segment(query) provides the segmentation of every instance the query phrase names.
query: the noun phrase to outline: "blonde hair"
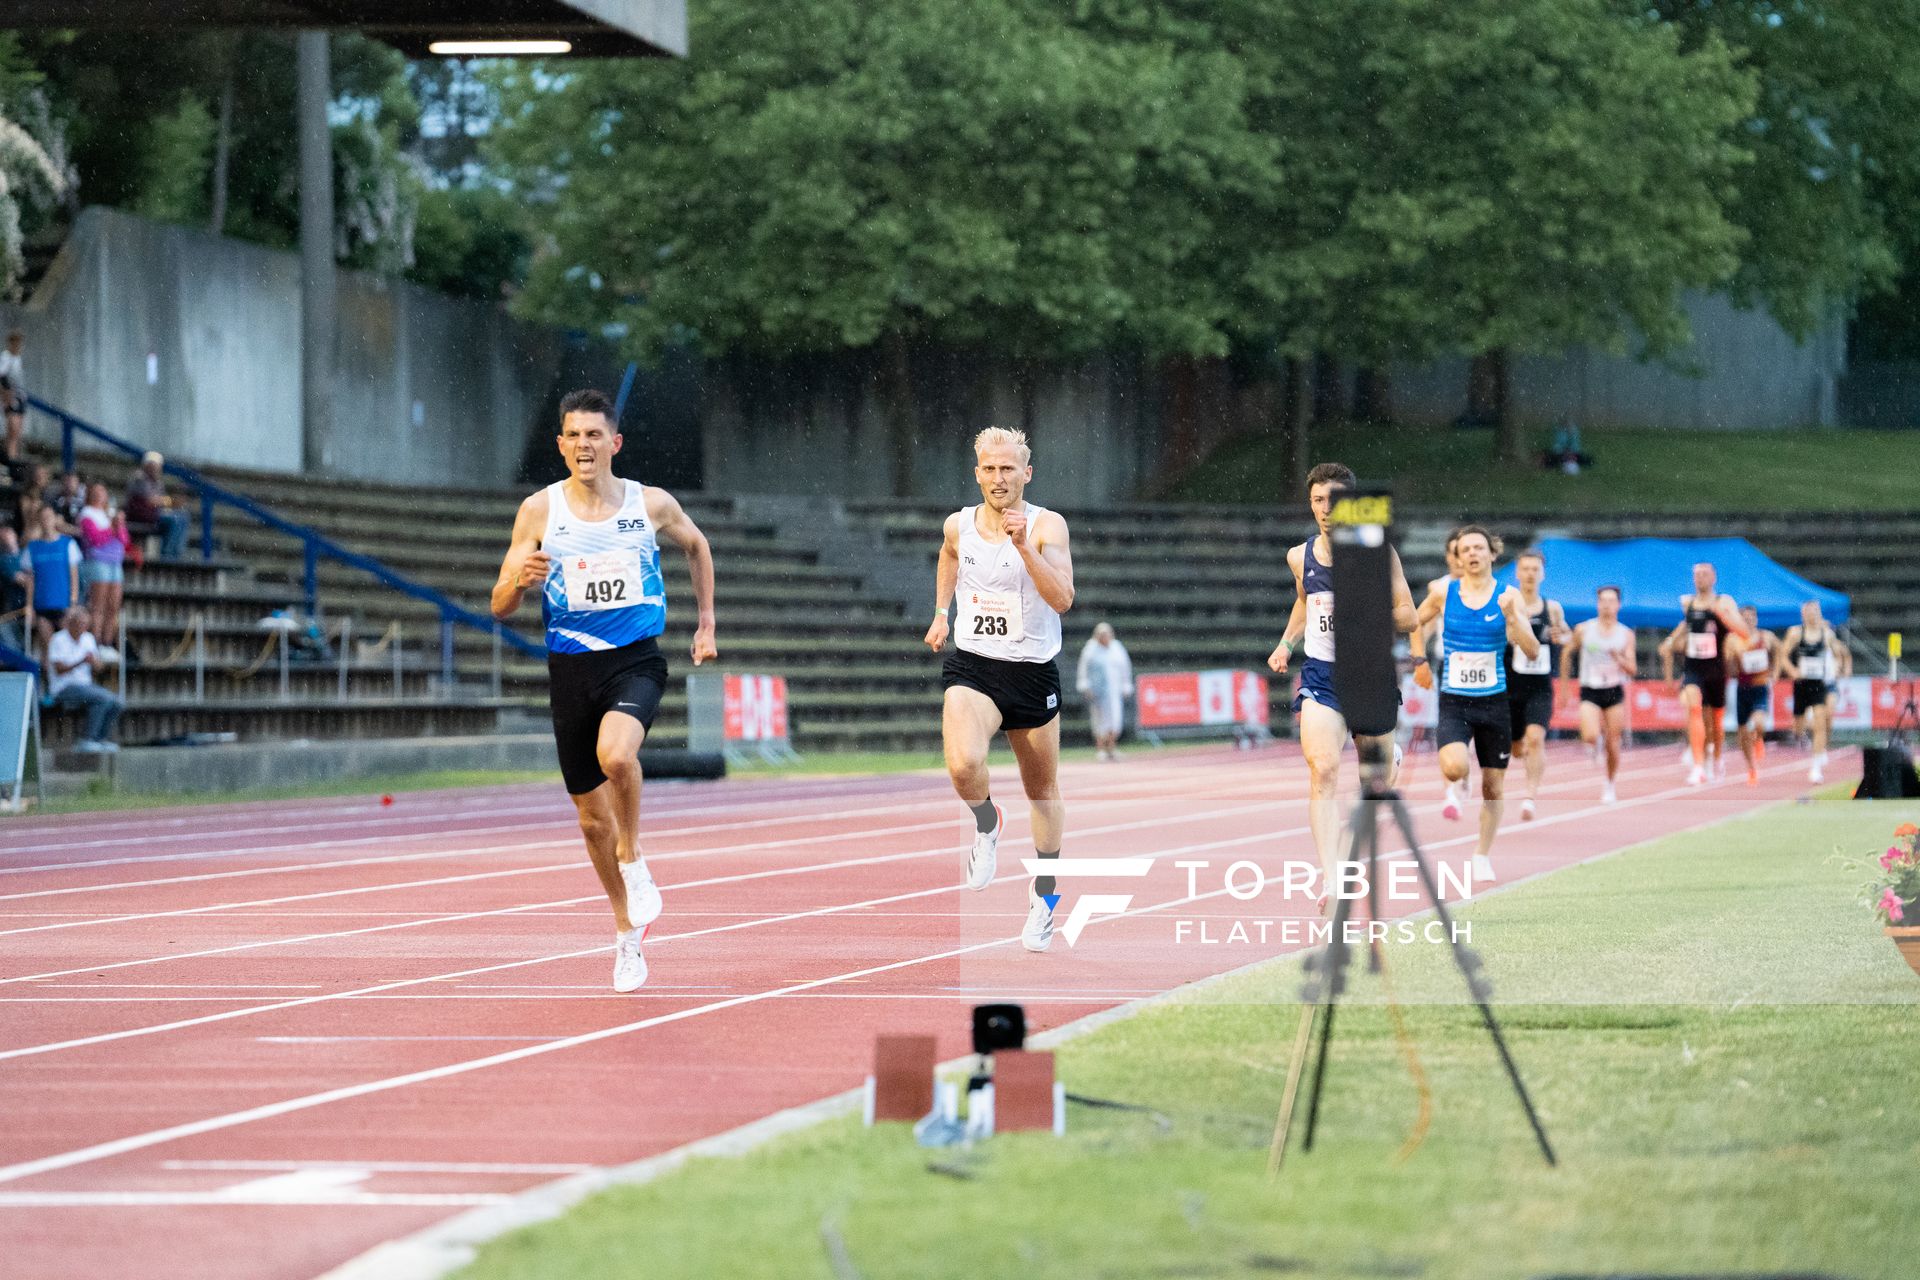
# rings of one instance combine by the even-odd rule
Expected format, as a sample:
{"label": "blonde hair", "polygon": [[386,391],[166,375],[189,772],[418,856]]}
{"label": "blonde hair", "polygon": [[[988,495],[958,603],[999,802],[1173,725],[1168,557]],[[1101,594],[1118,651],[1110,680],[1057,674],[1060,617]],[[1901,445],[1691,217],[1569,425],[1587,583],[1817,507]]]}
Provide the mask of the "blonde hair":
{"label": "blonde hair", "polygon": [[1011,448],[1016,452],[1022,466],[1030,465],[1031,453],[1024,431],[992,426],[979,432],[974,439],[973,447],[976,457],[986,450],[996,448]]}

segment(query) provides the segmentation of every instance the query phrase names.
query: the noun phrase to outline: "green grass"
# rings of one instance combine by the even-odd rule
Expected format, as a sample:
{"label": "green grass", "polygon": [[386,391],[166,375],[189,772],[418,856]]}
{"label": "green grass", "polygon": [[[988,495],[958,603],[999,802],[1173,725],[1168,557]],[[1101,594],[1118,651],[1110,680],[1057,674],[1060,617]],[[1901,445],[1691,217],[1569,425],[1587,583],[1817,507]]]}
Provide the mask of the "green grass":
{"label": "green grass", "polygon": [[1423,1280],[1496,1280],[1546,1275],[1800,1270],[1847,1277],[1910,1277],[1911,1225],[1920,1211],[1913,1047],[1920,1028],[1920,984],[1855,899],[1856,879],[1832,854],[1875,850],[1916,804],[1785,806],[1705,832],[1671,838],[1486,898],[1466,910],[1500,995],[1511,1044],[1562,1158],[1558,1169],[1543,1166],[1475,1014],[1452,997],[1458,980],[1434,947],[1394,947],[1392,968],[1434,1100],[1432,1131],[1406,1163],[1395,1158],[1415,1119],[1416,1096],[1385,1010],[1362,999],[1342,1008],[1317,1150],[1292,1153],[1278,1182],[1264,1178],[1265,1153],[1296,1020],[1297,960],[1274,961],[1065,1044],[1059,1070],[1074,1091],[1146,1104],[1166,1118],[1072,1108],[1068,1137],[1004,1136],[971,1151],[921,1151],[903,1127],[831,1122],[737,1159],[701,1159],[658,1181],[604,1193],[559,1220],[511,1234],[486,1247],[464,1280],[574,1280],[614,1256],[643,1256],[650,1276],[807,1277],[1419,1277]]}
{"label": "green grass", "polygon": [[[1342,460],[1364,478],[1391,481],[1403,502],[1457,510],[1622,511],[1915,510],[1920,502],[1911,478],[1920,470],[1920,432],[1841,430],[1738,431],[1585,430],[1582,443],[1597,465],[1577,477],[1546,471],[1537,464],[1494,465],[1492,433],[1441,428],[1342,425],[1314,431],[1310,451],[1313,460]],[[1293,500],[1275,482],[1281,466],[1277,440],[1265,437],[1239,439],[1222,446],[1183,476],[1169,498],[1176,501],[1268,504]],[[1528,433],[1529,447],[1536,455],[1547,439],[1543,432]]]}

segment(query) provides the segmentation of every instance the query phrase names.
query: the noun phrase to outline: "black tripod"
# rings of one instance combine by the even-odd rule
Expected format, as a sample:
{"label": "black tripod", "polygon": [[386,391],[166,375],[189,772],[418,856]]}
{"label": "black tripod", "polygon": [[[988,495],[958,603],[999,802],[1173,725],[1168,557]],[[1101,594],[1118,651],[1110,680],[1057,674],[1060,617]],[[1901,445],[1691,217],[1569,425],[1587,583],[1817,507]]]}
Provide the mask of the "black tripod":
{"label": "black tripod", "polygon": [[[1351,861],[1365,861],[1369,899],[1378,920],[1377,868],[1379,839],[1378,810],[1389,808],[1441,924],[1447,930],[1453,957],[1477,1006],[1548,1165],[1558,1162],[1488,1002],[1491,992],[1478,955],[1455,936],[1452,922],[1430,867],[1415,838],[1407,809],[1399,792],[1386,784],[1387,767],[1381,748],[1369,743],[1362,751],[1362,794],[1353,811]],[[1349,959],[1344,929],[1352,913],[1353,898],[1336,898],[1330,942],[1323,953],[1309,957],[1300,1028],[1270,1156],[1269,1171],[1276,1171],[1283,1156],[1311,1025],[1316,1019],[1319,1033],[1303,1149],[1312,1150],[1338,999],[1345,989],[1345,972]],[[1377,952],[1372,958],[1372,969],[1379,970]]]}

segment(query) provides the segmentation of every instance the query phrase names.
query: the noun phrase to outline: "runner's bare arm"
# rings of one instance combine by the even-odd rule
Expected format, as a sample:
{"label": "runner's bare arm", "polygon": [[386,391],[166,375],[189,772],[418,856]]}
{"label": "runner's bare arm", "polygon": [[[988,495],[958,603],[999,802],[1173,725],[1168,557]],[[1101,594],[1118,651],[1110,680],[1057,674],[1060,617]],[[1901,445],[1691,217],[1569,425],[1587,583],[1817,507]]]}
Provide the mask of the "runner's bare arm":
{"label": "runner's bare arm", "polygon": [[1438,618],[1444,610],[1446,599],[1442,584],[1449,580],[1443,578],[1429,585],[1428,595],[1421,603],[1416,614],[1416,622],[1418,626],[1423,627]]}
{"label": "runner's bare arm", "polygon": [[955,513],[947,517],[944,525],[943,540],[936,567],[936,614],[924,637],[924,642],[936,653],[942,649],[948,637],[949,626],[948,611],[956,591],[959,567],[958,546],[960,514]]}
{"label": "runner's bare arm", "polygon": [[1673,677],[1673,657],[1676,646],[1680,644],[1689,630],[1684,619],[1661,643],[1658,650],[1662,661],[1663,671],[1663,679],[1670,681]]}
{"label": "runner's bare arm", "polygon": [[1744,639],[1752,637],[1753,632],[1746,624],[1735,601],[1731,597],[1722,595],[1716,602],[1716,611],[1724,625]]}
{"label": "runner's bare arm", "polygon": [[[1853,655],[1850,648],[1843,643],[1836,648],[1839,661],[1839,678],[1851,678],[1854,673]],[[1833,638],[1838,639],[1837,635]]]}
{"label": "runner's bare arm", "polygon": [[697,612],[696,628],[689,654],[696,666],[717,657],[715,634],[715,578],[710,543],[674,497],[664,490],[648,486],[642,490],[657,534],[677,544],[687,557]]}
{"label": "runner's bare arm", "polygon": [[1506,620],[1506,630],[1509,641],[1512,645],[1530,659],[1536,658],[1540,651],[1540,643],[1520,605],[1520,597],[1517,589],[1508,588],[1501,601],[1501,607]]}
{"label": "runner's bare arm", "polygon": [[1572,629],[1567,640],[1561,648],[1559,676],[1564,679],[1573,676],[1573,661],[1586,624],[1582,623]]}
{"label": "runner's bare arm", "polygon": [[1557,601],[1548,601],[1550,639],[1564,647],[1571,638],[1572,632],[1567,626],[1563,606]]}
{"label": "runner's bare arm", "polygon": [[1803,635],[1803,628],[1797,624],[1790,627],[1781,640],[1776,659],[1774,675],[1775,679],[1784,678],[1795,681],[1799,678],[1798,668],[1791,655],[1797,652],[1797,647]]}
{"label": "runner's bare arm", "polygon": [[1630,628],[1627,633],[1627,642],[1617,653],[1619,663],[1624,673],[1630,677],[1637,677],[1638,673],[1637,660],[1637,646],[1634,633]]}
{"label": "runner's bare arm", "polygon": [[1287,672],[1292,652],[1304,634],[1306,622],[1306,611],[1303,572],[1304,549],[1297,547],[1288,550],[1287,557],[1295,585],[1295,598],[1280,641],[1268,659],[1269,668],[1280,675]]}
{"label": "runner's bare arm", "polygon": [[1066,520],[1056,512],[1047,511],[1029,532],[1017,513],[1009,513],[1006,518],[1009,535],[1042,599],[1057,612],[1063,614],[1071,609],[1074,597],[1074,584]]}
{"label": "runner's bare arm", "polygon": [[545,582],[551,567],[550,558],[540,548],[540,539],[548,514],[548,494],[542,489],[523,500],[516,517],[508,551],[504,558],[501,571],[491,594],[491,613],[499,620],[509,619],[519,608],[527,591]]}

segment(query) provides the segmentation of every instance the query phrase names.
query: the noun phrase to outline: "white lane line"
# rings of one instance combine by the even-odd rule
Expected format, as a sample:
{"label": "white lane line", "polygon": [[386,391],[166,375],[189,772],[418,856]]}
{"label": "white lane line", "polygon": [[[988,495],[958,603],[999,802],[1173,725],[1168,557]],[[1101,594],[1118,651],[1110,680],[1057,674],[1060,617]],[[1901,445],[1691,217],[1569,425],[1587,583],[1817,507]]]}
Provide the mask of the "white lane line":
{"label": "white lane line", "polygon": [[596,1167],[590,1164],[574,1163],[530,1163],[326,1160],[167,1160],[159,1164],[163,1169],[181,1171],[293,1171],[309,1169],[347,1169],[372,1173],[428,1173],[498,1175],[570,1174]]}
{"label": "white lane line", "polygon": [[[1,930],[0,937],[53,931],[88,926],[207,914],[299,902],[341,898],[400,889],[421,888],[535,874],[578,871],[583,864],[575,858],[563,862],[410,881],[393,882],[154,912],[90,918]],[[1088,829],[1080,834],[1096,834],[1190,821],[1192,814],[1174,816],[1163,814],[1152,818]],[[726,854],[728,849],[692,853],[648,855],[648,863]],[[1245,788],[1236,786],[1194,794],[1191,799],[1207,799],[1244,794]],[[1214,816],[1233,815],[1271,807],[1284,801],[1262,801],[1258,804],[1213,812]],[[184,957],[176,955],[93,967],[101,970]],[[730,883],[728,878],[662,886],[664,891],[701,884]],[[494,914],[487,911],[446,915],[440,919],[454,920]],[[856,832],[835,837],[837,843],[859,842],[864,833]],[[597,895],[563,900],[549,905],[570,905],[594,900]],[[0,984],[32,980],[32,976],[18,977],[0,977]],[[815,864],[820,867],[860,865],[860,861]],[[783,868],[764,873],[770,875],[788,874],[795,869]],[[1011,827],[1028,819],[1023,815],[1008,821]],[[921,851],[920,856],[953,848],[944,845],[938,850]],[[952,827],[952,822],[928,825]],[[62,972],[89,972],[84,968]],[[371,932],[367,930],[350,930],[345,933]],[[272,945],[270,941],[247,945]],[[38,977],[63,975],[46,973]]]}
{"label": "white lane line", "polygon": [[299,1045],[353,1043],[439,1043],[464,1042],[502,1042],[525,1043],[560,1039],[560,1036],[529,1035],[465,1035],[437,1036],[427,1035],[405,1036],[347,1035],[343,1036],[256,1036],[256,1042],[266,1044]]}
{"label": "white lane line", "polygon": [[195,1206],[373,1208],[398,1207],[468,1207],[496,1205],[511,1201],[512,1195],[501,1193],[390,1193],[360,1192],[316,1195],[308,1198],[247,1199],[220,1192],[0,1192],[0,1208],[28,1209],[126,1207],[190,1207]]}
{"label": "white lane line", "polygon": [[719,1000],[561,1039],[423,1070],[328,1090],[172,1126],[0,1167],[0,1184],[91,1163],[189,1137],[229,1129],[335,1103],[448,1078],[607,1040],[652,1028],[866,977],[962,956],[1017,941],[1017,934],[825,977]]}
{"label": "white lane line", "polygon": [[[479,1058],[315,1093],[96,1144],[0,1168],[1,1184],[94,1162],[185,1138],[232,1128],[338,1102],[448,1078],[606,1040],[668,1024],[786,996],[824,989],[862,978],[897,971],[1011,944],[1018,938],[1014,935],[706,1003],[542,1044],[532,1045]],[[1225,888],[1198,895],[1188,895],[1128,911],[1127,915],[1146,914],[1226,894]],[[1625,802],[1638,805],[1694,792],[1685,786]],[[1538,822],[1542,826],[1606,811],[1607,807],[1598,806]],[[1208,843],[1182,852],[1267,838],[1263,835]],[[956,892],[956,886],[946,886],[930,892]],[[711,933],[748,926],[722,926]],[[1784,765],[1768,772],[1780,772],[1796,766]],[[1464,836],[1443,844],[1459,843],[1471,838]],[[822,908],[817,914],[842,908]]]}
{"label": "white lane line", "polygon": [[[593,948],[500,963],[456,972],[389,982],[342,992],[303,997],[143,1027],[122,1029],[69,1040],[0,1051],[0,1061],[133,1038],[330,1001],[372,995],[420,985],[604,953],[611,944],[602,944]],[[945,884],[933,888],[768,917],[761,917],[650,939],[652,945],[780,923],[960,891],[961,885]],[[938,856],[954,857],[954,849],[943,848],[721,877],[675,887],[682,888],[734,882],[854,866]],[[1173,852],[1188,852],[1271,839],[1274,833],[1261,832],[1229,841],[1190,846]],[[494,915],[538,910],[543,904],[532,904],[475,914]],[[1143,820],[1094,830],[1127,830],[1153,823]],[[1265,806],[1245,806],[1214,812],[1213,816],[1230,815]],[[360,933],[408,927],[405,922],[349,932]],[[62,976],[95,970],[81,969],[43,976]],[[223,952],[266,943],[215,949]],[[1023,878],[1010,874],[1001,880]],[[125,961],[123,966],[147,961]]]}
{"label": "white lane line", "polygon": [[[784,811],[773,817],[733,820],[672,829],[675,836],[789,826],[807,821],[830,821],[908,811],[940,801],[947,793],[929,788],[930,793],[889,804],[851,809],[832,808],[842,797],[831,794],[784,800],[746,800],[696,806],[650,806],[646,812],[649,823],[713,813],[733,814],[778,806]],[[386,831],[360,837],[298,842],[230,850],[201,851],[0,868],[0,875],[59,871],[152,862],[245,857],[307,849],[342,848],[381,842],[506,834],[555,827],[575,828],[578,819],[564,811],[540,821],[446,831],[444,820],[460,811],[436,816],[443,830],[405,835]],[[1118,782],[1081,789],[1075,793],[1085,799],[1115,794],[1132,795],[1157,787],[1169,795],[1181,795],[1185,780],[1162,773],[1151,780],[1142,779],[1130,784]],[[276,823],[273,827],[180,833],[155,838],[173,840],[221,838],[267,833],[280,834],[285,828]],[[364,830],[370,823],[365,820],[306,827],[308,831],[327,829]],[[15,847],[8,852],[17,854],[65,847],[63,845]],[[140,836],[111,843],[149,844],[154,841]],[[825,806],[818,812],[811,811],[813,805]]]}

